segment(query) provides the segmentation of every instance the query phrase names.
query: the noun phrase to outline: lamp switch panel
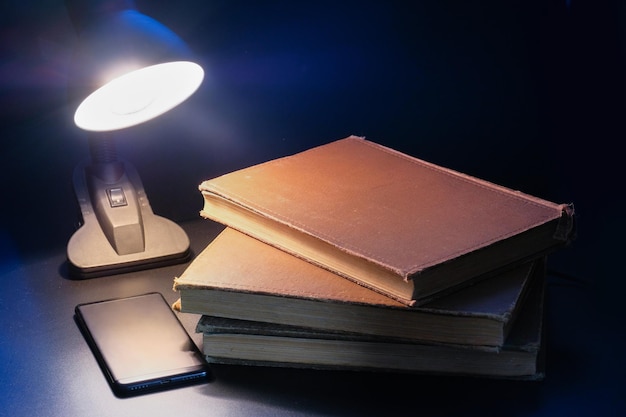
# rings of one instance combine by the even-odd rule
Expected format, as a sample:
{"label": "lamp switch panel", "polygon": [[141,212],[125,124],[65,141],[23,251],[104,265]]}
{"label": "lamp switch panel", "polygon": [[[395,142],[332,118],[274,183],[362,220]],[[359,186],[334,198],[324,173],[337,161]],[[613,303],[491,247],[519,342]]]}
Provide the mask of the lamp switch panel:
{"label": "lamp switch panel", "polygon": [[119,187],[111,188],[107,189],[107,194],[111,207],[115,207],[126,206],[127,204],[126,196],[125,196],[123,188]]}

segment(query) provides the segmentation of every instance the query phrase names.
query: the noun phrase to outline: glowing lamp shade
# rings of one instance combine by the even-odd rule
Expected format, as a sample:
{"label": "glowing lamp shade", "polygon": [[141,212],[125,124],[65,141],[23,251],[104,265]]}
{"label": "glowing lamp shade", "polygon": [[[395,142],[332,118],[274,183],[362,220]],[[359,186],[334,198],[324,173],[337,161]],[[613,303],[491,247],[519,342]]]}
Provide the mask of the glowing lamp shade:
{"label": "glowing lamp shade", "polygon": [[184,101],[198,89],[204,77],[204,71],[198,64],[187,61],[178,61],[154,65],[129,72],[112,80],[92,93],[80,104],[75,113],[74,120],[77,126],[84,130],[100,132],[122,129],[142,123],[154,118],[168,111]]}

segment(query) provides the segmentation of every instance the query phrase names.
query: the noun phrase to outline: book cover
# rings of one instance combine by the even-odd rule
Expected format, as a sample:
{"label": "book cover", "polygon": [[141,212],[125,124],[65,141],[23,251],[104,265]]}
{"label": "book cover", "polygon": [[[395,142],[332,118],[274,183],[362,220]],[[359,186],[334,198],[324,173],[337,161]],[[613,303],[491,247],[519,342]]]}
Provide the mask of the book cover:
{"label": "book cover", "polygon": [[200,318],[196,330],[203,333],[203,352],[208,363],[326,369],[358,370],[394,372],[409,372],[535,380],[544,379],[544,353],[542,347],[544,292],[543,280],[535,284],[504,346],[500,349],[481,349],[469,346],[404,343],[378,337],[331,334],[302,328],[250,321],[245,321],[206,316]]}
{"label": "book cover", "polygon": [[501,346],[525,296],[530,282],[544,277],[544,259],[523,264],[421,306],[411,307],[369,289],[230,228],[225,228],[192,262],[180,276],[174,279],[174,290],[180,292],[179,310],[184,312],[305,327],[333,332],[362,333],[400,339],[459,344]]}
{"label": "book cover", "polygon": [[356,136],[351,136],[298,153],[239,170],[202,182],[199,187],[204,199],[200,215],[226,225],[409,305],[418,304],[493,270],[549,253],[571,240],[573,227],[573,209],[570,205],[554,203],[421,160]]}

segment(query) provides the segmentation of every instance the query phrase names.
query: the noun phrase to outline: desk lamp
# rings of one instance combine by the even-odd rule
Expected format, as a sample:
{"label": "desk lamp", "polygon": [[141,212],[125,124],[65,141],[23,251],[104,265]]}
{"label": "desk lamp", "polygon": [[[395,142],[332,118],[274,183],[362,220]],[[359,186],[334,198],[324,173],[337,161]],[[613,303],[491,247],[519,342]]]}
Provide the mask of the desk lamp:
{"label": "desk lamp", "polygon": [[181,103],[196,91],[205,76],[202,68],[190,59],[191,55],[186,45],[170,30],[155,20],[137,11],[132,1],[108,0],[92,1],[66,0],[68,12],[79,34],[77,48],[70,73],[70,96],[80,101],[74,116],[75,125],[87,132],[91,159],[76,166],[73,176],[74,188],[82,216],[82,224],[68,241],[67,252],[71,275],[80,278],[88,278],[183,262],[189,259],[189,240],[183,229],[175,223],[153,213],[138,173],[130,163],[117,157],[115,142],[121,131],[159,116]]}

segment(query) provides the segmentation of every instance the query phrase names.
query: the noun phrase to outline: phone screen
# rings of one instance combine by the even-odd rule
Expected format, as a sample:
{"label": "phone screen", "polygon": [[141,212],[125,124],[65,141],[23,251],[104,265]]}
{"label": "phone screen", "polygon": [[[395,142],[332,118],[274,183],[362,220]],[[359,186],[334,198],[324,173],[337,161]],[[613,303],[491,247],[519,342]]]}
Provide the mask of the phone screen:
{"label": "phone screen", "polygon": [[199,350],[182,325],[169,305],[160,293],[149,293],[137,296],[80,304],[75,307],[75,318],[90,346],[115,394],[119,396],[129,396],[208,381],[210,373],[207,364]]}

